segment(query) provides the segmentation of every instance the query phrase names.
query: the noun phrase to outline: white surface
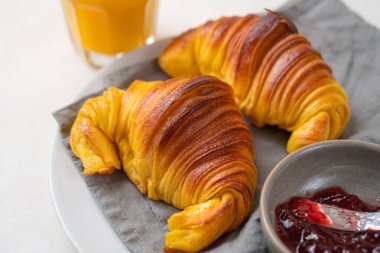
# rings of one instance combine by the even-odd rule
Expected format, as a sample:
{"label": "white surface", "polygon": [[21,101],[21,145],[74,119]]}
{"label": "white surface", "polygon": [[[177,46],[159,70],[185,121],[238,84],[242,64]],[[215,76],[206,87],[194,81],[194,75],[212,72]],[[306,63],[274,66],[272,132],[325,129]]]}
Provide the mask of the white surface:
{"label": "white surface", "polygon": [[[0,252],[63,252],[67,253],[76,251],[65,234],[57,218],[50,195],[48,177],[48,158],[53,142],[56,124],[50,113],[69,103],[95,74],[96,72],[85,65],[81,58],[74,52],[67,33],[61,8],[60,1],[28,0],[7,1],[2,0],[0,11],[0,173]],[[241,14],[251,12],[262,11],[263,7],[273,8],[286,1],[274,0],[191,0],[161,0],[157,33],[158,38],[168,37],[211,18],[222,15]],[[344,0],[348,5],[371,23],[380,28],[380,16],[376,12],[380,7],[380,2],[371,0]],[[94,234],[94,240],[98,239],[95,231],[87,231]],[[71,186],[66,184],[67,190]]]}

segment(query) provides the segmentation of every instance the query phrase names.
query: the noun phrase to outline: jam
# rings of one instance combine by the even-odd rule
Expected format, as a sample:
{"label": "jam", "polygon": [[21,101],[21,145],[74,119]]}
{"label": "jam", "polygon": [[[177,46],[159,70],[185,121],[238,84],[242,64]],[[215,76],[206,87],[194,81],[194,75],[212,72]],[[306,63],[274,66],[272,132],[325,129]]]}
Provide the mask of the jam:
{"label": "jam", "polygon": [[[276,217],[276,231],[280,238],[291,251],[296,252],[331,253],[335,252],[344,253],[365,252],[380,253],[380,231],[372,231],[370,230],[358,232],[353,232],[337,230],[320,226],[316,224],[328,224],[329,218],[316,209],[316,205],[303,205],[302,209],[299,208],[300,204],[296,202],[300,200],[298,196],[277,206],[275,211]],[[350,194],[338,187],[331,187],[317,192],[313,196],[307,199],[323,204],[335,206],[346,209],[365,212],[375,212],[380,211],[380,207],[375,207],[367,204],[354,195]],[[315,221],[310,223],[307,219],[302,219],[303,211],[312,216],[309,220]],[[298,206],[297,211],[293,207]]]}

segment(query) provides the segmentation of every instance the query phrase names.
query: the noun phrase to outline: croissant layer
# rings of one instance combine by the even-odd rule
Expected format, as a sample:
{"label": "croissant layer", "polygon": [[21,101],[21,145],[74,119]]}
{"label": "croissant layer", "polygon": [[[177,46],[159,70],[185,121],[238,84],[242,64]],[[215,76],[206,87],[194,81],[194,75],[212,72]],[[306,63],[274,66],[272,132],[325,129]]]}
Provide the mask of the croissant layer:
{"label": "croissant layer", "polygon": [[142,193],[147,194],[149,198],[164,201],[181,210],[169,219],[169,232],[166,236],[165,251],[177,251],[194,252],[202,250],[223,234],[237,228],[251,212],[253,207],[253,198],[257,178],[254,163],[254,151],[251,135],[234,100],[232,88],[214,77],[203,76],[192,79],[174,79],[166,81],[150,82],[136,81],[125,91],[115,88],[110,88],[101,96],[87,100],[81,109],[71,131],[70,141],[73,152],[82,160],[85,175],[112,173],[116,169],[123,168],[131,180]]}
{"label": "croissant layer", "polygon": [[350,116],[350,111],[346,94],[334,77],[330,68],[324,61],[319,53],[313,49],[308,40],[300,34],[294,24],[277,13],[269,12],[266,16],[250,15],[243,17],[224,17],[214,21],[210,21],[177,37],[164,51],[159,58],[160,65],[165,72],[174,77],[191,77],[205,74],[214,76],[224,81],[232,86],[237,104],[256,126],[275,125],[292,133],[287,145],[288,151],[292,152],[302,147],[316,142],[338,138],[344,129]]}

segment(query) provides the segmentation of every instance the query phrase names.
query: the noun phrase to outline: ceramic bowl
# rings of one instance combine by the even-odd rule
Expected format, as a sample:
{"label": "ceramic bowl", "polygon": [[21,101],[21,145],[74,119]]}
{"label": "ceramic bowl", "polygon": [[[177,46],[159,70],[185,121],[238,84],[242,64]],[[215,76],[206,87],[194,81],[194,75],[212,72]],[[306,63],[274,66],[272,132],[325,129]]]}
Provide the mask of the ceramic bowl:
{"label": "ceramic bowl", "polygon": [[261,224],[265,238],[269,248],[272,252],[290,252],[277,235],[275,229],[275,216],[274,212],[277,205],[289,199],[294,196],[307,196],[320,189],[332,186],[339,186],[346,190],[350,193],[359,196],[362,200],[369,199],[375,200],[380,198],[380,145],[360,141],[344,140],[338,140],[336,141],[326,141],[303,148],[287,156],[276,165],[267,178],[263,186],[260,198],[260,206]]}

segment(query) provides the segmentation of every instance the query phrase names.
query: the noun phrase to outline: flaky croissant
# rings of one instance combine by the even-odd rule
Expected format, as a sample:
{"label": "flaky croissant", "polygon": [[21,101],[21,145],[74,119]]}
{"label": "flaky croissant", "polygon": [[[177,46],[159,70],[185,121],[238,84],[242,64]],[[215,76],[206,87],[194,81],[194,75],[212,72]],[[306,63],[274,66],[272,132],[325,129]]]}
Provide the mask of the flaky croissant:
{"label": "flaky croissant", "polygon": [[302,147],[316,142],[338,138],[344,129],[350,116],[350,111],[347,97],[343,89],[334,78],[331,70],[318,52],[314,50],[306,38],[298,33],[297,29],[293,23],[276,13],[270,11],[266,16],[250,15],[243,17],[224,17],[214,21],[210,21],[177,37],[164,51],[159,59],[160,66],[171,76],[188,78],[203,74],[211,75],[219,78],[232,86],[237,104],[256,126],[275,125],[292,133],[287,145],[288,152],[292,152]]}
{"label": "flaky croissant", "polygon": [[147,194],[149,198],[163,201],[183,210],[175,214],[168,220],[169,232],[166,236],[165,251],[175,251],[196,252],[206,247],[223,234],[237,228],[252,210],[257,177],[254,162],[254,150],[250,133],[234,101],[232,89],[226,84],[213,77],[204,76],[191,79],[174,79],[166,81],[150,82],[136,81],[125,91],[115,88],[110,88],[101,96],[87,100],[81,109],[71,131],[70,142],[73,153],[83,161],[84,175],[91,175],[95,173],[107,174],[123,167],[130,179],[142,193]]}

